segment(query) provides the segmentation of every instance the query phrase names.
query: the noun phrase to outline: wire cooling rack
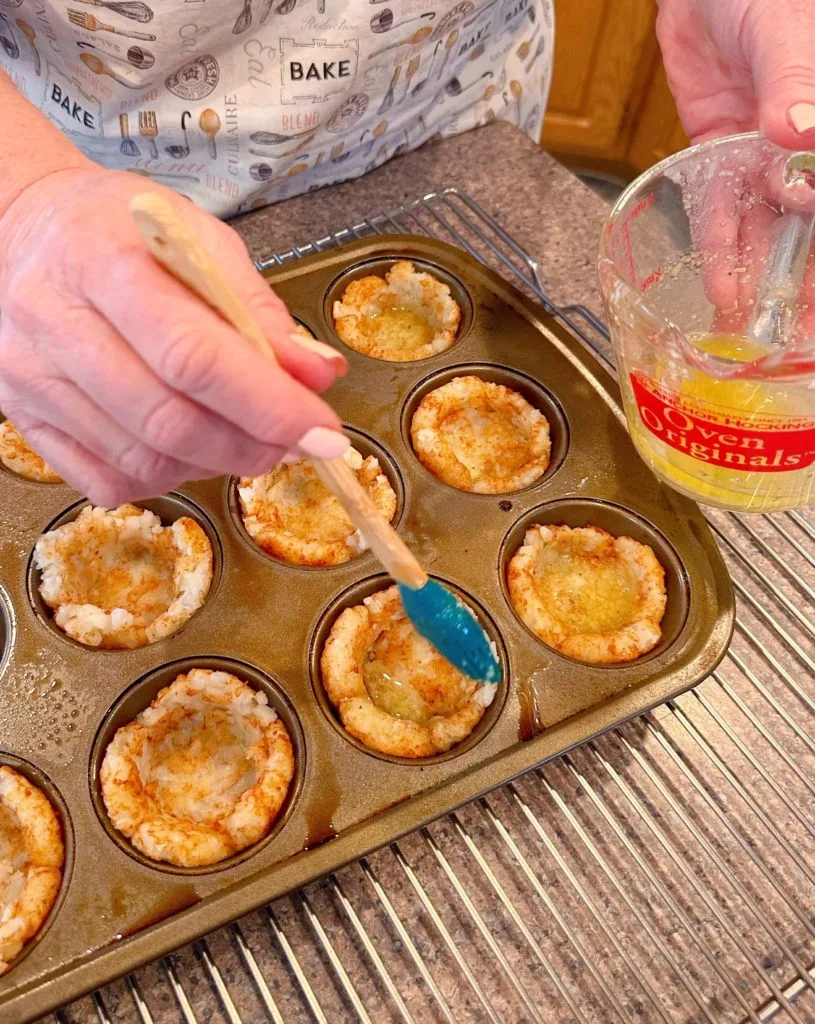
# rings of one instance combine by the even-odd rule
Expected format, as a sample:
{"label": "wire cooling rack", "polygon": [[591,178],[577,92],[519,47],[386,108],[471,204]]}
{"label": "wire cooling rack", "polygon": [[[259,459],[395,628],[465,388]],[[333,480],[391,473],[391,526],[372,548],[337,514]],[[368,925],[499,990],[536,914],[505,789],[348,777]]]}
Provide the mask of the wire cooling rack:
{"label": "wire cooling rack", "polygon": [[[222,1024],[329,1022],[515,1022],[611,1024],[615,1021],[814,1024],[815,1020],[815,761],[815,519],[801,512],[748,517],[711,511],[709,519],[733,578],[738,604],[736,631],[728,656],[708,680],[680,698],[554,761],[400,841],[54,1014],[58,1024]],[[543,290],[538,266],[499,225],[464,192],[447,188],[275,256],[263,266],[279,264],[371,234],[408,232],[432,235],[461,246],[528,292],[571,328],[609,366],[606,328],[584,306],[554,307]]]}

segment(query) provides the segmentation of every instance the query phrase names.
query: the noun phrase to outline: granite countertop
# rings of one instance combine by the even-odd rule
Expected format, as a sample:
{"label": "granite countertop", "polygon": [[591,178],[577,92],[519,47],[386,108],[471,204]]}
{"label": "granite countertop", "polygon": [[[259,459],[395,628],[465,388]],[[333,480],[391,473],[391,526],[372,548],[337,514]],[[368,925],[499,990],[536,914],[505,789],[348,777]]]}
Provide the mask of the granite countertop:
{"label": "granite countertop", "polygon": [[[619,773],[643,782],[631,752],[645,751],[652,769],[711,838],[718,860],[702,864],[691,841],[682,850],[691,867],[686,877],[647,834],[630,801],[609,780],[594,751],[580,751],[489,796],[489,805],[472,804],[423,833],[418,832],[294,896],[275,901],[272,918],[260,911],[208,937],[206,946],[190,947],[105,988],[95,1005],[88,996],[67,1009],[61,1020],[70,1024],[191,1021],[304,1024],[316,1018],[339,1023],[359,1019],[355,999],[376,1020],[438,1021],[441,997],[454,1024],[491,1020],[611,1020],[596,982],[595,964],[610,983],[609,998],[622,1008],[613,1020],[655,1019],[638,986],[646,978],[663,1020],[699,1020],[692,998],[676,977],[694,978],[717,1020],[742,1019],[722,972],[736,979],[738,1001],[757,1007],[768,994],[760,975],[765,969],[785,984],[789,963],[757,930],[757,921],[737,902],[700,905],[689,888],[705,886],[719,898],[733,877],[748,888],[741,836],[699,804],[699,796],[723,793],[728,787],[704,757],[693,763],[700,781],[698,793],[689,785],[683,762],[666,759],[656,729],[694,757],[694,744],[671,707],[625,726],[624,741],[606,736],[596,744]],[[455,186],[468,193],[539,263],[543,284],[556,304],[581,303],[600,313],[594,269],[598,238],[609,207],[516,128],[500,122],[403,157],[360,179],[241,217],[234,222],[254,258],[263,259],[440,188]],[[756,673],[782,704],[789,699],[766,658],[744,647],[767,623],[742,607],[746,631],[737,644],[747,671]],[[659,891],[682,903],[701,931],[714,926],[712,972],[659,901]],[[506,897],[535,935],[530,941],[511,929],[497,893],[462,844],[462,833],[473,837]],[[773,543],[769,528],[755,520],[757,533],[739,542],[792,604],[801,597],[756,544]],[[493,811],[506,822],[541,884],[537,896],[489,822]],[[575,777],[574,764],[620,822],[623,849],[592,808]],[[719,946],[714,934],[720,926],[739,930],[761,959],[743,964],[730,946]],[[440,867],[439,851],[469,894],[483,926],[480,936]],[[599,839],[599,855],[580,842],[553,799],[553,791]],[[784,862],[777,870],[791,898],[802,907],[812,902],[804,877]],[[652,866],[656,891],[639,883],[629,852],[633,842]],[[717,714],[729,719],[733,709],[714,680],[704,690]],[[726,550],[730,572],[755,589],[744,554]],[[752,849],[763,850],[766,838],[747,814],[739,825]],[[795,922],[785,918],[781,927],[789,943],[810,963]],[[573,1017],[568,1011],[548,972],[564,979],[578,1006]],[[655,820],[670,819],[669,807],[652,791],[644,796]],[[604,882],[598,863],[609,863],[631,896]],[[749,701],[753,691],[727,663],[728,682]],[[653,930],[674,961],[667,974],[653,947]],[[431,920],[412,879],[417,879],[440,918]],[[780,814],[778,800],[761,793],[762,806],[770,817]],[[695,703],[689,711],[701,731],[710,724]],[[178,978],[193,1014],[179,1012]],[[562,911],[560,932],[543,900]],[[776,612],[794,634],[797,627],[782,607]],[[806,838],[791,830],[791,842],[804,849]],[[736,529],[723,515],[715,516],[723,531]],[[764,751],[769,772],[784,770]],[[507,981],[507,966],[520,981],[514,991]],[[605,915],[614,925],[604,933],[596,926]],[[572,949],[565,938],[571,931],[583,945]],[[460,964],[479,965],[466,981]],[[755,771],[747,764],[741,775],[755,784]],[[773,847],[762,855],[773,864],[780,854]],[[224,981],[235,1005],[217,992]],[[782,658],[783,648],[770,644],[772,657]],[[717,921],[708,921],[703,907],[712,907]],[[770,887],[757,883],[762,903]],[[782,738],[794,753],[795,736]],[[143,997],[150,1016],[138,1010]]]}
{"label": "granite countertop", "polygon": [[264,258],[393,207],[435,189],[453,186],[463,189],[502,224],[503,228],[541,265],[544,285],[556,303],[582,303],[599,312],[599,307],[594,266],[601,227],[608,212],[607,204],[525,135],[508,123],[498,122],[396,159],[362,178],[291,200],[233,220],[255,260]]}

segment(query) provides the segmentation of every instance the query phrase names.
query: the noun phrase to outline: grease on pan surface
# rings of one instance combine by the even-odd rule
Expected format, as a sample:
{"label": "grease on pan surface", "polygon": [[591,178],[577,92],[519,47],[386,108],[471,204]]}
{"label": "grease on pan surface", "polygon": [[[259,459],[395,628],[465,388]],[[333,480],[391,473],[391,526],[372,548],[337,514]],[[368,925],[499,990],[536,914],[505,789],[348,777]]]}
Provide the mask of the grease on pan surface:
{"label": "grease on pan surface", "polygon": [[334,303],[333,312],[335,327],[341,340],[352,349],[374,358],[387,361],[406,361],[422,359],[442,352],[454,344],[461,317],[461,311],[448,286],[428,273],[418,271],[410,261],[402,260],[395,263],[384,277],[370,275],[351,282],[345,289],[340,300]]}
{"label": "grease on pan surface", "polygon": [[8,419],[0,422],[0,461],[8,469],[17,475],[31,481],[46,483],[61,483],[62,479],[28,444],[23,437]]}
{"label": "grease on pan surface", "polygon": [[182,517],[166,528],[155,514],[127,503],[114,510],[85,506],[76,519],[42,535],[35,546],[34,561],[41,574],[39,590],[44,602],[54,610],[54,622],[72,638],[89,646],[116,649],[136,648],[174,634],[204,604],[212,579],[212,545],[202,528],[190,517]]}
{"label": "grease on pan surface", "polygon": [[52,907],[60,888],[64,855],[63,837],[57,816],[47,797],[27,779],[8,766],[0,766],[0,974],[6,973],[24,946],[39,930]]}
{"label": "grease on pan surface", "polygon": [[431,756],[445,752],[464,740],[473,731],[497,692],[496,685],[478,684],[457,670],[417,633],[403,611],[396,586],[367,596],[361,604],[344,609],[333,625],[321,656],[321,676],[328,698],[338,711],[345,730],[369,748],[390,755],[411,758]]}
{"label": "grease on pan surface", "polygon": [[[282,560],[296,565],[327,566],[344,563],[367,549],[367,543],[352,523],[339,501],[326,489],[307,460],[279,466],[260,477],[240,479],[238,488],[242,518],[248,533],[263,550]],[[397,499],[392,487],[375,456],[364,457],[351,447],[344,456],[382,515],[390,522],[396,513]]]}
{"label": "grease on pan surface", "polygon": [[426,394],[418,405],[411,422],[411,440],[418,458],[431,473],[447,484],[460,490],[485,494],[509,493],[530,486],[541,477],[549,466],[551,451],[550,430],[547,418],[517,392],[503,385],[486,381],[474,374],[456,378]]}
{"label": "grease on pan surface", "polygon": [[506,578],[513,606],[524,623],[550,647],[577,660],[598,664],[629,662],[648,652],[659,642],[667,598],[664,581],[665,571],[651,548],[627,536],[615,537],[599,527],[572,528],[565,526],[534,525],[527,531],[524,542],[509,562]]}
{"label": "grease on pan surface", "polygon": [[287,728],[268,704],[266,695],[228,672],[197,669],[177,676],[134,721],[118,729],[106,751],[100,773],[102,796],[112,824],[146,857],[186,868],[215,864],[258,842],[269,832],[285,800],[294,772],[294,754]]}

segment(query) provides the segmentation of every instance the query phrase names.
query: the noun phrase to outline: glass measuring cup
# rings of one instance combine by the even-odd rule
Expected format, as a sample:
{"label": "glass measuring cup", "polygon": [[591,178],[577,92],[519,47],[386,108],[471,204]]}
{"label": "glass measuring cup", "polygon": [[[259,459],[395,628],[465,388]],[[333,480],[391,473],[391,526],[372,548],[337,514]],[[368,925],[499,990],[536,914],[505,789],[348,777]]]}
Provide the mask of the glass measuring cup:
{"label": "glass measuring cup", "polygon": [[809,254],[815,225],[815,153],[789,154],[755,133],[704,143],[664,160],[635,181],[621,196],[611,214],[602,237],[598,273],[610,326],[629,429],[637,450],[658,476],[679,491],[707,504],[744,512],[803,507],[815,498],[815,258]]}

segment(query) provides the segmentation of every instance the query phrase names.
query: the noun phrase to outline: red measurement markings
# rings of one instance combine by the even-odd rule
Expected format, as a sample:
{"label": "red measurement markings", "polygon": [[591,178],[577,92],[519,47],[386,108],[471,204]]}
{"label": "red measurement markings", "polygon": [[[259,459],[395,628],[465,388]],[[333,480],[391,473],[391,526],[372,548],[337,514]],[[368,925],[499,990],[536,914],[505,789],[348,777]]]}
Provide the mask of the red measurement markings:
{"label": "red measurement markings", "polygon": [[632,283],[636,280],[636,276],[630,232],[630,220],[627,220],[624,225],[623,230],[627,263],[629,269],[630,279]]}
{"label": "red measurement markings", "polygon": [[662,276],[662,268],[657,268],[641,281],[639,288],[640,292],[643,293],[660,280]]}
{"label": "red measurement markings", "polygon": [[647,209],[655,203],[655,193],[651,192],[640,200],[632,210],[628,217],[628,221],[634,220]]}
{"label": "red measurement markings", "polygon": [[[655,203],[655,193],[651,192],[640,200],[629,213],[622,227],[622,235],[625,248],[625,256],[629,271],[631,284],[637,282],[637,276],[633,253],[633,248],[630,231],[630,224]],[[640,285],[640,291],[643,292],[660,278],[650,274]],[[657,272],[661,277],[661,270]]]}

